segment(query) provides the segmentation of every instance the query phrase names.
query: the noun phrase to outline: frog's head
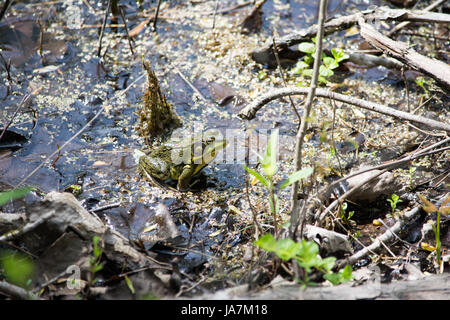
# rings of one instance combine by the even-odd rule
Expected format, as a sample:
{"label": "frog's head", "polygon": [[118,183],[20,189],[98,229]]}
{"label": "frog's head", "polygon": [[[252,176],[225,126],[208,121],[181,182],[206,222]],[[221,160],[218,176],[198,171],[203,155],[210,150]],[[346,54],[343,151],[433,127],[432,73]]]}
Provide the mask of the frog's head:
{"label": "frog's head", "polygon": [[218,130],[206,130],[200,137],[200,139],[195,139],[198,141],[194,141],[194,145],[192,149],[193,153],[192,162],[198,165],[197,173],[200,169],[212,162],[215,158],[218,152],[226,147],[227,143],[226,139],[223,136]]}

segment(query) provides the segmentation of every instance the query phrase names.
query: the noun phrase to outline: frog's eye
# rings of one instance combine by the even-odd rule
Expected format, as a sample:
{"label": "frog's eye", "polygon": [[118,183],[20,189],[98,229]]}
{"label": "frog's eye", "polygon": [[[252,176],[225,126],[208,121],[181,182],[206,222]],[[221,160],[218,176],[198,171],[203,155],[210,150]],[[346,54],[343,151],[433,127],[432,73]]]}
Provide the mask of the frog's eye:
{"label": "frog's eye", "polygon": [[210,144],[214,142],[215,141],[215,137],[213,136],[209,136],[211,137],[207,137],[205,141],[207,143],[205,144]]}

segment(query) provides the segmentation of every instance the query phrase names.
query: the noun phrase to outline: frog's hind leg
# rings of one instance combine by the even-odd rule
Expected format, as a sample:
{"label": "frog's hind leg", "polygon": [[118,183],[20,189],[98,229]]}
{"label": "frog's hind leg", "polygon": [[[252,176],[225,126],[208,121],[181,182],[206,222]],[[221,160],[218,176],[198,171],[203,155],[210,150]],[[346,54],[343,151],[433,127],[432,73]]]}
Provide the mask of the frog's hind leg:
{"label": "frog's hind leg", "polygon": [[152,185],[153,185],[165,190],[170,190],[176,192],[178,192],[178,190],[168,185],[162,183],[156,179],[154,178],[149,174],[145,171],[144,170],[145,175]]}

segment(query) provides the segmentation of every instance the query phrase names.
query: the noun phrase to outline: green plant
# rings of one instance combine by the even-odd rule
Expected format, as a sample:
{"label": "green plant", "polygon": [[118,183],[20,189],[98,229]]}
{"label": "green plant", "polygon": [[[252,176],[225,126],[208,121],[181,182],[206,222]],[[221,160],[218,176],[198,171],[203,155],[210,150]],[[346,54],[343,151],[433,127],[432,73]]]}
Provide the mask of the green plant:
{"label": "green plant", "polygon": [[93,285],[98,280],[94,277],[96,273],[103,269],[103,263],[100,263],[101,256],[103,251],[99,243],[100,241],[100,237],[96,236],[94,236],[92,242],[93,240],[93,255],[89,260],[89,287]]}
{"label": "green plant", "polygon": [[22,198],[32,190],[33,190],[33,187],[27,187],[13,189],[8,191],[2,192],[0,192],[0,206],[2,206],[7,203],[11,200]]}
{"label": "green plant", "polygon": [[[275,231],[275,236],[277,236],[277,220],[276,220],[279,210],[279,203],[277,194],[275,192],[275,184],[273,180],[273,177],[277,171],[277,160],[278,138],[278,130],[274,130],[271,135],[263,158],[261,164],[263,171],[263,175],[256,171],[244,165],[244,169],[265,186],[269,194],[269,200],[270,210],[273,216]],[[287,179],[283,181],[279,188],[281,190],[301,179],[305,178],[312,174],[314,168],[306,167],[290,175]]]}
{"label": "green plant", "polygon": [[352,221],[351,218],[353,217],[354,213],[354,211],[350,211],[347,215],[346,212],[348,205],[346,202],[344,202],[341,207],[341,218],[343,221],[349,223],[350,225]]}
{"label": "green plant", "polygon": [[422,88],[424,92],[421,96],[427,98],[425,99],[429,99],[430,98],[430,94],[429,90],[425,87],[431,87],[433,86],[433,82],[434,80],[430,78],[429,80],[424,80],[426,79],[422,76],[416,79],[415,82],[418,86]]}
{"label": "green plant", "polygon": [[3,274],[7,281],[13,284],[17,285],[21,287],[26,288],[30,285],[32,276],[34,271],[34,264],[31,258],[20,253],[8,250],[1,253],[0,258],[0,264],[1,270],[3,270],[0,274]]}
{"label": "green plant", "polygon": [[277,240],[270,234],[265,234],[253,243],[265,251],[275,253],[278,257],[284,261],[289,261],[293,258],[303,270],[303,288],[314,283],[309,280],[309,277],[314,268],[324,274],[324,278],[328,280],[333,284],[343,283],[351,280],[352,276],[352,269],[348,264],[344,269],[337,273],[333,273],[331,270],[335,263],[336,259],[335,257],[329,257],[322,259],[319,255],[319,247],[315,242],[303,240],[300,242],[296,242],[291,239],[281,239]]}
{"label": "green plant", "polygon": [[387,199],[388,203],[389,201],[391,206],[392,211],[392,215],[395,215],[395,212],[397,208],[397,204],[403,201],[401,200],[400,200],[398,195],[394,194],[392,194],[391,199]]}
{"label": "green plant", "polygon": [[420,193],[419,196],[420,200],[424,203],[423,210],[430,214],[435,212],[437,213],[436,222],[433,226],[433,230],[435,235],[436,247],[436,261],[439,267],[439,270],[442,274],[443,270],[443,263],[441,259],[441,251],[440,228],[440,215],[443,214],[447,216],[450,214],[450,208],[446,205],[450,203],[450,195],[444,200],[439,209],[436,206],[423,196]]}
{"label": "green plant", "polygon": [[[322,64],[319,70],[319,77],[318,79],[320,83],[327,84],[328,82],[327,78],[331,77],[334,73],[334,69],[338,68],[340,62],[349,58],[349,55],[345,53],[343,49],[337,49],[333,48],[331,51],[333,57],[329,57],[322,53]],[[299,51],[306,53],[302,60],[299,60],[295,66],[292,71],[295,74],[299,74],[307,77],[311,77],[313,71],[310,67],[314,59],[314,54],[316,49],[315,42],[315,38],[312,38],[313,42],[303,42],[299,44]],[[304,86],[308,84],[301,80],[298,83],[298,85]]]}

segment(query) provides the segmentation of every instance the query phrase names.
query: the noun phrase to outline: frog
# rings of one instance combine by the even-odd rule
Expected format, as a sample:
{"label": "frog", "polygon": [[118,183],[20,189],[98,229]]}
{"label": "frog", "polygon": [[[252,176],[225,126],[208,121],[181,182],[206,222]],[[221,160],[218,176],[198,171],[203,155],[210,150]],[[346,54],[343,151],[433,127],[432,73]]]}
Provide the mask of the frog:
{"label": "frog", "polygon": [[223,138],[218,130],[207,130],[200,134],[185,138],[180,141],[169,141],[154,149],[147,155],[142,155],[139,159],[139,170],[152,181],[161,186],[154,178],[162,182],[177,181],[177,191],[186,191],[190,189],[192,179],[199,174],[201,170],[214,160],[218,152],[226,147],[227,141]]}

